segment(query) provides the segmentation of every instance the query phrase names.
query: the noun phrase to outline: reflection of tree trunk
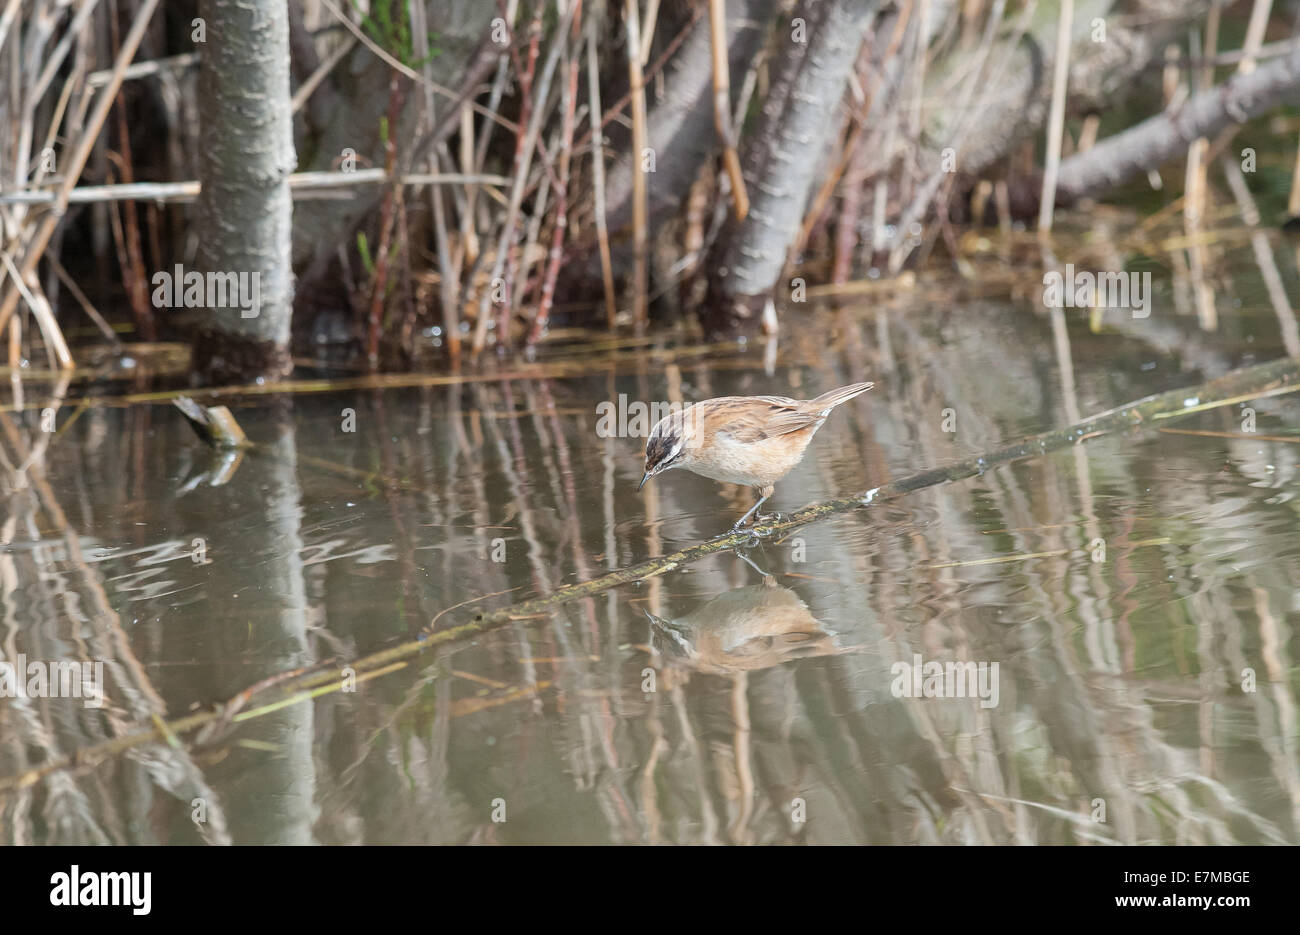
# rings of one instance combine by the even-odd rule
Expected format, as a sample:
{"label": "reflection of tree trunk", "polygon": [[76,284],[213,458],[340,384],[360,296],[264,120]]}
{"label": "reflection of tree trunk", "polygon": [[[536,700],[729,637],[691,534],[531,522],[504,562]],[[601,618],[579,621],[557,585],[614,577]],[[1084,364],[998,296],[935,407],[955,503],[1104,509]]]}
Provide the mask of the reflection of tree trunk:
{"label": "reflection of tree trunk", "polygon": [[745,220],[730,227],[719,245],[720,258],[711,287],[715,301],[708,304],[705,325],[712,330],[728,330],[748,318],[771,293],[785,263],[787,251],[796,236],[821,158],[840,124],[833,117],[877,4],[871,0],[800,0],[790,32],[783,39],[777,71],[759,122],[749,139],[744,158],[746,180],[753,204]]}
{"label": "reflection of tree trunk", "polygon": [[[312,660],[306,634],[306,591],[302,566],[301,497],[297,476],[295,435],[286,419],[278,438],[267,445],[267,456],[243,464],[240,489],[262,491],[262,502],[253,508],[262,520],[245,525],[240,542],[212,542],[211,618],[227,629],[213,641],[218,653],[229,659],[246,661],[229,669],[229,681],[218,694],[224,698],[246,685],[279,672],[308,665]],[[314,844],[316,774],[313,750],[315,708],[312,703],[298,703],[256,719],[238,729],[238,737],[273,745],[275,751],[235,750],[220,765],[228,773],[213,783],[226,793],[230,833],[234,842],[252,844]]]}
{"label": "reflection of tree trunk", "polygon": [[195,345],[195,368],[216,378],[279,377],[292,369],[288,348],[292,293],[291,242],[292,203],[287,178],[296,166],[290,106],[288,13],[285,0],[255,4],[226,0],[200,0],[199,11],[207,26],[199,82],[201,135],[198,266],[204,273],[248,274],[249,286],[255,276],[258,307],[240,307],[254,298],[246,293],[222,308],[210,308]]}

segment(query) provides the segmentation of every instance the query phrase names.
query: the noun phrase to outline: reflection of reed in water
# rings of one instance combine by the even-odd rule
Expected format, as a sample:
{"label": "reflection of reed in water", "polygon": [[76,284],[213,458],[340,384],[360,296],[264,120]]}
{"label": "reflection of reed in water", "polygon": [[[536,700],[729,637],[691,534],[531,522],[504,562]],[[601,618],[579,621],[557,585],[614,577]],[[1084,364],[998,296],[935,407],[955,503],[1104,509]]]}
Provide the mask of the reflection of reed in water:
{"label": "reflection of reed in water", "polygon": [[[115,595],[145,605],[159,599],[161,570],[148,565],[174,560],[178,553],[176,540],[119,548],[116,555],[142,556],[134,565],[140,570],[117,576],[110,589],[98,561],[83,546],[101,539],[85,533],[59,500],[59,488],[49,479],[48,448],[57,437],[30,418],[0,411],[0,581],[0,662],[24,657],[51,665],[103,666],[98,686],[106,694],[103,708],[87,708],[79,698],[46,696],[0,699],[0,774],[13,777],[126,732],[128,725],[164,716],[168,709],[140,643],[111,603]],[[84,760],[78,769],[0,796],[0,842],[78,845],[165,843],[171,815],[191,816],[194,802],[203,802],[205,821],[184,823],[187,841],[198,839],[217,844],[231,843],[224,803],[188,751],[161,742],[140,748],[120,767],[94,769],[94,760]],[[147,422],[137,419],[138,432],[116,424],[117,431],[97,434],[107,446],[113,440],[137,450],[145,444]],[[65,375],[53,389],[49,409],[58,414],[70,382]],[[132,503],[128,484],[116,487],[125,504]],[[147,796],[124,793],[149,787]],[[24,537],[20,548],[12,547],[18,532]],[[86,420],[109,419],[100,412]],[[13,383],[21,404],[21,384]]]}
{"label": "reflection of reed in water", "polygon": [[669,620],[647,613],[653,625],[653,645],[668,660],[706,673],[719,675],[761,670],[798,659],[850,652],[854,647],[840,648],[834,634],[825,629],[795,592],[776,583],[770,575],[761,584],[723,592],[682,617]]}

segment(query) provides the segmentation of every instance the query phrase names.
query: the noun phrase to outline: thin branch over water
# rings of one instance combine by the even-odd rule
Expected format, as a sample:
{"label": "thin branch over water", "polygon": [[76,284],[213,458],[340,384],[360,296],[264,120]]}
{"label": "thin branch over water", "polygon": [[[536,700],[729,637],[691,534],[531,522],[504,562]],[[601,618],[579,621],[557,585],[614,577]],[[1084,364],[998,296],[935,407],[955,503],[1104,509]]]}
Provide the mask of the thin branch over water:
{"label": "thin branch over water", "polygon": [[[405,667],[407,662],[431,650],[458,644],[509,623],[544,618],[556,607],[627,584],[651,579],[714,554],[744,546],[753,539],[775,538],[823,519],[899,498],[912,492],[979,475],[995,467],[1046,455],[1112,432],[1144,428],[1158,422],[1266,395],[1273,396],[1300,390],[1300,358],[1288,357],[1236,371],[1194,387],[1170,390],[1117,407],[1051,432],[1035,435],[977,457],[922,471],[853,496],[812,503],[780,520],[722,536],[496,609],[479,613],[464,623],[424,633],[416,638],[345,663],[359,683]],[[341,667],[329,666],[245,690],[225,704],[167,722],[152,721],[122,735],[51,760],[35,768],[0,778],[0,794],[30,787],[51,774],[69,769],[82,769],[147,743],[181,737],[209,725],[246,720],[344,688],[351,681],[340,676]],[[252,697],[265,694],[260,707],[243,710]]]}

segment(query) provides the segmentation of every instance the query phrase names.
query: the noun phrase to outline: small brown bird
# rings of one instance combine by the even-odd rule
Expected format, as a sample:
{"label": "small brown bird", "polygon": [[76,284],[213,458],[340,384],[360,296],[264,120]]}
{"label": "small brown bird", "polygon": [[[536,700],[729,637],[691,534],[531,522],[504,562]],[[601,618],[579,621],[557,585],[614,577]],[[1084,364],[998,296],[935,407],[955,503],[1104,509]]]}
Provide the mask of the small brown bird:
{"label": "small brown bird", "polygon": [[701,401],[663,418],[652,428],[646,444],[645,472],[638,490],[652,477],[672,468],[683,467],[699,475],[723,482],[753,486],[759,495],[758,501],[732,528],[738,531],[757,511],[774,492],[774,484],[789,473],[800,460],[812,438],[834,407],[871,389],[874,383],[858,383],[836,389],[808,401],[772,396],[724,397]]}
{"label": "small brown bird", "polygon": [[815,618],[803,600],[793,591],[779,585],[772,576],[765,576],[762,583],[722,593],[679,618],[667,619],[645,612],[653,626],[651,644],[670,662],[710,674],[727,675],[764,669],[797,659],[853,652],[857,647],[841,646],[838,637]]}

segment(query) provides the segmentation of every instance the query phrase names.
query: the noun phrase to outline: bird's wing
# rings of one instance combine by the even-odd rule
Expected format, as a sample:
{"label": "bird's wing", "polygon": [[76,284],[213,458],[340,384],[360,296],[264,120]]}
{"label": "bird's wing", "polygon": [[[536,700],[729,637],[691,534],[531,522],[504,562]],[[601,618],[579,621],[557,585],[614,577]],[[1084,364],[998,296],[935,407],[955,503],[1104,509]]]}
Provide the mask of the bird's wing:
{"label": "bird's wing", "polygon": [[742,443],[751,443],[805,429],[820,422],[823,418],[820,412],[807,411],[801,402],[786,397],[766,396],[736,397],[738,404],[717,410],[719,425],[718,431]]}

